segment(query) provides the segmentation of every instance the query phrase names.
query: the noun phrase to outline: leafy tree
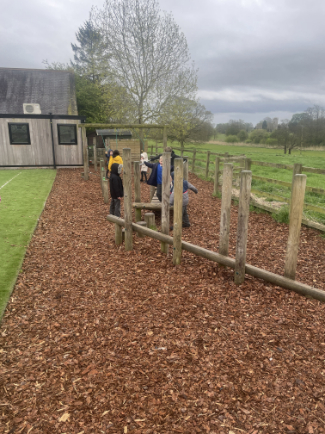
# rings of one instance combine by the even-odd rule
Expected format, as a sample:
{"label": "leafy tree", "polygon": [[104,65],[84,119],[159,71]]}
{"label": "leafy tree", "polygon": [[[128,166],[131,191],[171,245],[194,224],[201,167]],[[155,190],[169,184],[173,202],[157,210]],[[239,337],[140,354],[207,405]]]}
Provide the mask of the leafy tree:
{"label": "leafy tree", "polygon": [[255,129],[249,133],[249,138],[252,142],[253,143],[257,144],[261,143],[265,143],[265,142],[269,135],[264,129]]}
{"label": "leafy tree", "polygon": [[243,129],[239,131],[237,135],[240,142],[244,142],[248,137],[248,133]]}
{"label": "leafy tree", "polygon": [[140,124],[157,119],[162,113],[171,98],[193,99],[197,88],[197,73],[190,61],[190,57],[186,39],[171,15],[160,11],[157,0],[106,0],[102,10],[93,9],[93,13],[98,24],[97,30],[102,36],[105,43],[105,52],[109,57],[109,61],[106,66],[113,80],[125,89],[136,109],[136,122]]}
{"label": "leafy tree", "polygon": [[175,98],[168,102],[163,113],[159,120],[161,123],[168,124],[168,138],[173,141],[178,141],[183,148],[185,142],[192,141],[208,141],[211,137],[213,128],[211,122],[213,117],[212,113],[206,110],[204,106],[197,101],[184,98]]}
{"label": "leafy tree", "polygon": [[74,61],[71,61],[71,65],[78,74],[94,82],[101,83],[107,76],[107,70],[105,66],[109,60],[109,56],[105,50],[106,46],[102,35],[95,27],[92,14],[90,14],[89,20],[86,21],[83,26],[80,27],[76,34],[76,38],[79,43],[79,45],[71,43],[71,46],[74,53]]}

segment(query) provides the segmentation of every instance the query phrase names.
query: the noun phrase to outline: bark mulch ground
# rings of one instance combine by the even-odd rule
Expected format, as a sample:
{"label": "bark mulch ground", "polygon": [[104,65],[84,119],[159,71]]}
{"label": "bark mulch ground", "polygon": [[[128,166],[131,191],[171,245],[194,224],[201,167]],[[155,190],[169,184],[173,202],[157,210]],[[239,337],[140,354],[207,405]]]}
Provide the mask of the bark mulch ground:
{"label": "bark mulch ground", "polygon": [[[107,221],[108,207],[102,201],[98,175],[92,173],[88,182],[81,180],[80,170],[59,170],[47,203],[29,247],[22,270],[4,317],[0,332],[0,433],[90,433],[216,433],[220,434],[297,433],[325,433],[325,337],[325,305],[250,277],[239,288],[233,284],[233,271],[184,251],[181,266],[173,267],[171,258],[161,254],[159,241],[134,236],[134,250],[130,252],[114,245],[114,226]],[[289,227],[274,222],[269,215],[252,213],[249,220],[248,263],[282,275]],[[200,190],[198,195],[190,194],[189,213],[192,227],[184,230],[183,239],[217,252],[219,233],[220,199],[212,197],[212,185],[190,175],[190,181]],[[318,232],[302,227],[297,280],[325,290],[325,241]],[[236,232],[237,207],[232,208],[230,256],[234,257]],[[148,200],[149,187],[142,184],[143,199]]]}

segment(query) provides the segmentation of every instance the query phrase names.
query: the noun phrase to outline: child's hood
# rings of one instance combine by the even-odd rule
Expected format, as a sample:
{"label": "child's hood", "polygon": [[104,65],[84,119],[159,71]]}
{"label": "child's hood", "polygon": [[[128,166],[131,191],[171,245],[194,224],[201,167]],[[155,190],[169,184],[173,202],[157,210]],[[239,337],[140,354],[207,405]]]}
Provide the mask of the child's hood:
{"label": "child's hood", "polygon": [[144,160],[148,160],[148,157],[147,152],[143,152],[142,154],[141,152],[141,156]]}

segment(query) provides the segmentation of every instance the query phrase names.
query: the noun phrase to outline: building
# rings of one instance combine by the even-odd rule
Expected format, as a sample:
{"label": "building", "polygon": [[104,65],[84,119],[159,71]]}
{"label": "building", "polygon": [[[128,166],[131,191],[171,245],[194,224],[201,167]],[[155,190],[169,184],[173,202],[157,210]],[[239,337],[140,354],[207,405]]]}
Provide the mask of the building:
{"label": "building", "polygon": [[78,115],[74,78],[73,74],[67,71],[4,68],[0,68],[0,168],[19,167],[42,167],[77,166],[83,164],[83,157],[81,131],[78,131],[77,124],[84,121],[84,117]]}

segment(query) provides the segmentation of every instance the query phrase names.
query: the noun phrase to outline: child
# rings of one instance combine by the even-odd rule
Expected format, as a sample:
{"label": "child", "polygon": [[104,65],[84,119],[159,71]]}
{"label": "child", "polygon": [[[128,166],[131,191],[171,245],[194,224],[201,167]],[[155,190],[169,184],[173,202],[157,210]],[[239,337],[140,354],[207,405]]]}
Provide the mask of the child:
{"label": "child", "polygon": [[162,156],[159,158],[159,162],[154,164],[144,161],[144,164],[148,167],[152,169],[152,171],[148,180],[146,184],[157,187],[157,196],[160,202],[162,201],[162,171],[163,165],[162,167],[163,162],[163,158]]}
{"label": "child", "polygon": [[123,161],[118,150],[114,150],[112,155],[109,160],[108,166],[108,170],[111,171],[111,168],[112,164],[116,163],[122,165],[123,167]]}
{"label": "child", "polygon": [[120,211],[120,201],[124,195],[123,188],[123,184],[121,179],[119,175],[122,170],[122,166],[116,163],[111,164],[110,189],[111,199],[110,210],[110,214],[120,217],[121,216]]}
{"label": "child", "polygon": [[147,172],[148,168],[144,163],[145,161],[148,162],[148,156],[146,152],[142,152],[144,153],[141,153],[141,164],[142,162],[141,169],[141,178],[140,180],[141,182],[146,181],[147,183]]}
{"label": "child", "polygon": [[[186,228],[190,227],[190,223],[189,218],[187,211],[187,207],[189,202],[189,196],[188,189],[192,190],[196,195],[198,192],[197,188],[187,181],[183,180],[183,200],[182,221],[182,228]],[[174,205],[174,172],[171,173],[171,178],[172,184],[171,188],[170,205]],[[170,230],[173,230],[173,226],[171,226]]]}

